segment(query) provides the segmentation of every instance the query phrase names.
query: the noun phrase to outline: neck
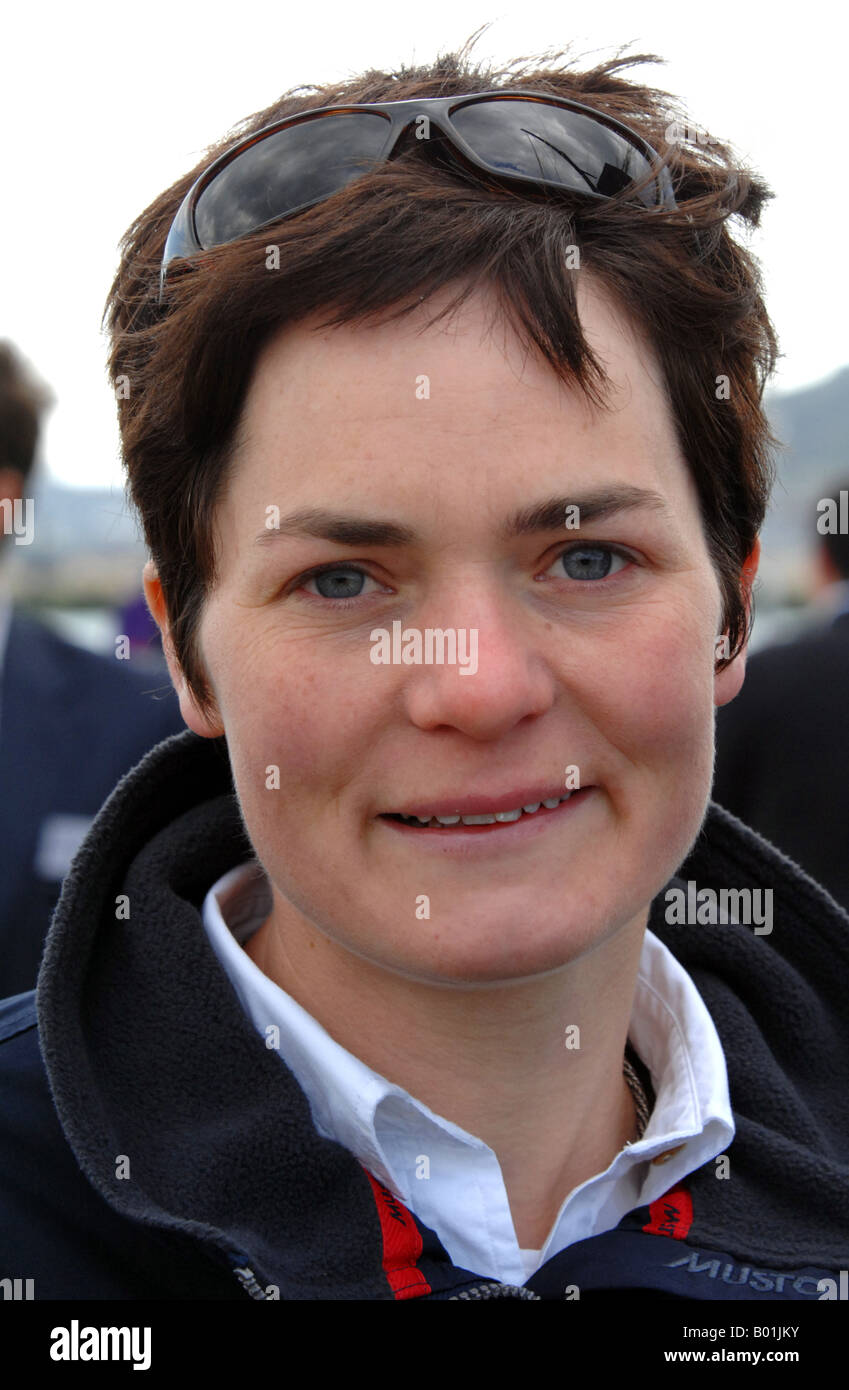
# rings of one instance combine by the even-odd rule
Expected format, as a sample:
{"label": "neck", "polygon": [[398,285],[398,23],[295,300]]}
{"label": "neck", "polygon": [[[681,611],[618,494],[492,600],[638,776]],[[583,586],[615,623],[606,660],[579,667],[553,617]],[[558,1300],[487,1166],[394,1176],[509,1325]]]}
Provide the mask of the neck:
{"label": "neck", "polygon": [[275,893],[275,910],[245,948],[259,968],[307,1010],[341,1046],[434,1111],[487,1143],[499,1159],[520,1247],[540,1249],[566,1196],[579,1184],[605,1170],[622,1147],[636,1136],[636,1110],[623,1073],[623,1059],[647,911],[591,951],[547,975],[529,981],[467,989],[406,979],[353,955],[310,927],[299,928]]}

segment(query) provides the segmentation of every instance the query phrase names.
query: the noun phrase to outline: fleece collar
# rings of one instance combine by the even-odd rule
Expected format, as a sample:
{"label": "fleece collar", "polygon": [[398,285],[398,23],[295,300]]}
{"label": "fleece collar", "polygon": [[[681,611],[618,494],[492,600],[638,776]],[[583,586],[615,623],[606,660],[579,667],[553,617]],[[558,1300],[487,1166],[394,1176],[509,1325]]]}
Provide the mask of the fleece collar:
{"label": "fleece collar", "polygon": [[[224,1260],[239,1250],[285,1298],[386,1299],[381,1230],[370,1181],[353,1155],[315,1132],[306,1098],[276,1052],[268,1049],[240,1004],[202,929],[201,905],[212,882],[253,854],[235,795],[225,740],[204,740],[187,731],[160,743],[119,783],[93,823],[64,883],[45,949],[36,993],[42,1050],[58,1115],[81,1169],[109,1204],[131,1220],[194,1237]],[[669,924],[664,892],[654,901],[649,924],[690,973],[715,1021],[726,1059],[737,1134],[729,1152],[730,1176],[720,1180],[713,1162],[688,1178],[695,1215],[688,1243],[777,1268],[845,1261],[849,1250],[849,1023],[842,990],[849,971],[849,918],[821,889],[759,837],[712,803],[697,843],[678,875],[702,888],[773,889],[773,931],[765,936],[742,924]]]}

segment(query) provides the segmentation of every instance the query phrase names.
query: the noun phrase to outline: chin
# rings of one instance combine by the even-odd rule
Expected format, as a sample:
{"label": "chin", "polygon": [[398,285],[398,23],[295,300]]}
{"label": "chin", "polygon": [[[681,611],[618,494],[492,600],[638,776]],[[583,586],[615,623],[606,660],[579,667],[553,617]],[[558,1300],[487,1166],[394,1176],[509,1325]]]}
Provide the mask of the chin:
{"label": "chin", "polygon": [[640,915],[638,909],[622,918],[613,910],[600,921],[598,906],[592,911],[588,903],[573,902],[566,914],[561,901],[543,915],[537,910],[529,912],[527,892],[521,911],[505,913],[503,903],[483,921],[479,904],[472,918],[456,909],[439,919],[417,923],[419,929],[418,948],[413,957],[409,950],[409,942],[399,942],[393,959],[385,957],[377,963],[415,981],[450,987],[488,986],[528,982],[556,972],[588,952]]}

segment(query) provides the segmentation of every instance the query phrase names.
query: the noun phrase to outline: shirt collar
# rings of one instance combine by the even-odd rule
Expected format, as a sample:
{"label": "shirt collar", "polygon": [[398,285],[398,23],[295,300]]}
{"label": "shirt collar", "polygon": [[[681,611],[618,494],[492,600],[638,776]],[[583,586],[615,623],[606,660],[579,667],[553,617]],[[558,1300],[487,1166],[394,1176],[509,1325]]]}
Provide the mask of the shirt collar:
{"label": "shirt collar", "polygon": [[[241,947],[271,912],[270,886],[261,867],[256,861],[236,867],[211,887],[203,903],[202,916],[207,935],[242,1004],[269,1047],[277,1048],[308,1098],[317,1130],[350,1150],[370,1172],[410,1206],[411,1183],[391,1158],[397,1151],[392,1141],[406,1129],[422,1137],[435,1124],[441,1135],[488,1157],[488,1146],[377,1073],[335,1041],[313,1017],[259,969]],[[692,980],[670,950],[653,933],[645,931],[628,1035],[651,1075],[656,1101],[644,1136],[620,1151],[604,1174],[596,1175],[570,1194],[563,1207],[590,1184],[599,1184],[600,1196],[627,1177],[634,1200],[620,1213],[658,1199],[689,1173],[723,1151],[734,1135],[725,1059],[714,1023]],[[544,1248],[552,1254],[563,1209]]]}

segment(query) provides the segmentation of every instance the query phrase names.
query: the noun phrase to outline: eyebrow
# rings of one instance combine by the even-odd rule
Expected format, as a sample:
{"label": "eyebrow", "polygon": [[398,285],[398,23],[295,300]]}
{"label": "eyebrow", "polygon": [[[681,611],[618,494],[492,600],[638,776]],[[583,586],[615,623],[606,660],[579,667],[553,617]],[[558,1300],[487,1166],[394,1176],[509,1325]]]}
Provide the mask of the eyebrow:
{"label": "eyebrow", "polygon": [[[539,533],[566,529],[566,508],[578,507],[580,526],[625,512],[647,510],[669,513],[668,504],[660,493],[626,484],[584,494],[552,497],[517,512],[500,530],[500,539],[510,540]],[[307,536],[349,546],[399,547],[418,543],[422,539],[412,527],[389,520],[379,520],[347,515],[320,508],[304,508],[282,517],[276,527],[263,529],[255,538],[255,544],[264,545],[281,536]]]}

